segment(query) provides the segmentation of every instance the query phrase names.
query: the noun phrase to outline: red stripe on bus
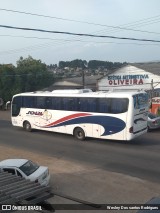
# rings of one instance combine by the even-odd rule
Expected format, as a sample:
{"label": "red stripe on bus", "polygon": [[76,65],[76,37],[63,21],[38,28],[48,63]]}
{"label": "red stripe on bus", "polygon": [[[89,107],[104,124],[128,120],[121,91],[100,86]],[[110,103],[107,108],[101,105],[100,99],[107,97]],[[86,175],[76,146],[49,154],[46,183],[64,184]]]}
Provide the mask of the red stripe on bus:
{"label": "red stripe on bus", "polygon": [[56,125],[60,123],[68,120],[73,119],[78,117],[92,115],[88,113],[77,113],[75,114],[74,114],[64,117],[60,119],[45,126],[46,127],[53,126],[51,125]]}

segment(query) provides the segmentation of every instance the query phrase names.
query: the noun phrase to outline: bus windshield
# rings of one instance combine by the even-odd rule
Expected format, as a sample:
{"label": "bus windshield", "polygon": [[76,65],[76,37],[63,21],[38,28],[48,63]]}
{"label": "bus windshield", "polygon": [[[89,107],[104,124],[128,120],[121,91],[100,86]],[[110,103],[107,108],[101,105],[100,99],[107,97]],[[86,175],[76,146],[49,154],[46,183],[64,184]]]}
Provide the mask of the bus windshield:
{"label": "bus windshield", "polygon": [[19,113],[21,108],[22,102],[21,96],[18,96],[14,98],[12,104],[12,116],[17,116]]}

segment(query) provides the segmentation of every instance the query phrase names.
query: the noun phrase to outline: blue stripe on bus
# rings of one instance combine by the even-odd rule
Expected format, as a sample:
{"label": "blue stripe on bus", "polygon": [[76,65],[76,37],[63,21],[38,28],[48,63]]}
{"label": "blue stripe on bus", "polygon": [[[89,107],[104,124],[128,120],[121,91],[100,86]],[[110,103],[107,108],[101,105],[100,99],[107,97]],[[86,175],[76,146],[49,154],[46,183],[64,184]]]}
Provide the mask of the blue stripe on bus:
{"label": "blue stripe on bus", "polygon": [[105,130],[103,134],[100,136],[111,135],[117,133],[121,131],[126,127],[126,123],[122,120],[121,119],[109,116],[84,116],[86,117],[81,117],[68,120],[55,125],[49,126],[45,128],[51,128],[63,126],[69,125],[82,124],[97,124],[103,126]]}

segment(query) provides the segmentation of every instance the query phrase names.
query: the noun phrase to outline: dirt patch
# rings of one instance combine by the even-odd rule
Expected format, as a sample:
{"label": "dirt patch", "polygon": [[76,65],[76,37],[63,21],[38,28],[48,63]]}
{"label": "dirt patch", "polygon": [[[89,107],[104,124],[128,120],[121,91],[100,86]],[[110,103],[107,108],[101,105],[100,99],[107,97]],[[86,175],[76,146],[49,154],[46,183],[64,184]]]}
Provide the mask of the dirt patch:
{"label": "dirt patch", "polygon": [[11,122],[11,114],[10,110],[1,110],[0,113],[0,120],[10,120]]}
{"label": "dirt patch", "polygon": [[20,149],[16,149],[1,145],[0,146],[0,161],[9,158],[22,158],[29,159],[39,164],[44,166],[48,166],[51,173],[58,173],[56,174],[63,173],[73,173],[80,172],[86,170],[90,169],[85,167],[79,164],[72,162],[60,159],[53,157],[49,157],[46,155],[41,154],[28,151]]}

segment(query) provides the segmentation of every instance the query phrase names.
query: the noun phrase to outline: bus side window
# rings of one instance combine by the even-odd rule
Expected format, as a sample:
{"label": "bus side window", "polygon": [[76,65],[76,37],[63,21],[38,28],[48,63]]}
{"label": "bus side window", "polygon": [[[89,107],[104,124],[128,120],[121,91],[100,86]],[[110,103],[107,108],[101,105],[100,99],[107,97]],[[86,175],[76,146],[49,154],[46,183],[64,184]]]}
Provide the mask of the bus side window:
{"label": "bus side window", "polygon": [[77,107],[78,101],[78,99],[74,97],[73,98],[71,97],[69,98],[68,99],[68,110],[71,111],[78,111],[78,105]]}
{"label": "bus side window", "polygon": [[50,97],[46,97],[45,102],[45,109],[52,109],[53,108],[52,103],[52,98]]}
{"label": "bus side window", "polygon": [[90,112],[97,112],[97,99],[95,98],[89,98],[88,100],[88,104],[87,111]]}
{"label": "bus side window", "polygon": [[99,98],[98,101],[98,112],[101,113],[109,113],[110,111],[111,103],[111,99],[109,98]]}
{"label": "bus side window", "polygon": [[69,100],[70,104],[69,102],[70,106],[70,110],[73,111],[78,111],[77,102],[78,104],[78,99],[76,98],[70,98],[70,102]]}
{"label": "bus side window", "polygon": [[122,113],[126,112],[128,109],[128,99],[117,98],[113,98],[111,102],[111,113],[115,114]]}
{"label": "bus side window", "polygon": [[37,108],[41,109],[45,109],[45,97],[38,96],[37,99]]}
{"label": "bus side window", "polygon": [[77,98],[67,97],[60,97],[62,98],[54,99],[54,105],[53,109],[56,109],[68,111],[76,111],[78,110],[77,105]]}
{"label": "bus side window", "polygon": [[23,96],[23,102],[22,107],[27,108],[36,108],[36,98],[33,96]]}
{"label": "bus side window", "polygon": [[62,110],[62,106],[61,101],[62,103],[62,98],[60,97],[53,97],[52,100],[52,109],[57,110]]}
{"label": "bus side window", "polygon": [[65,97],[63,97],[62,100],[62,110],[70,111],[69,110],[69,98]]}
{"label": "bus side window", "polygon": [[79,98],[77,101],[78,104],[77,109],[78,111],[87,112],[97,112],[97,99],[95,98]]}
{"label": "bus side window", "polygon": [[87,112],[88,99],[86,98],[79,98],[78,103],[78,107],[79,111],[86,112]]}

